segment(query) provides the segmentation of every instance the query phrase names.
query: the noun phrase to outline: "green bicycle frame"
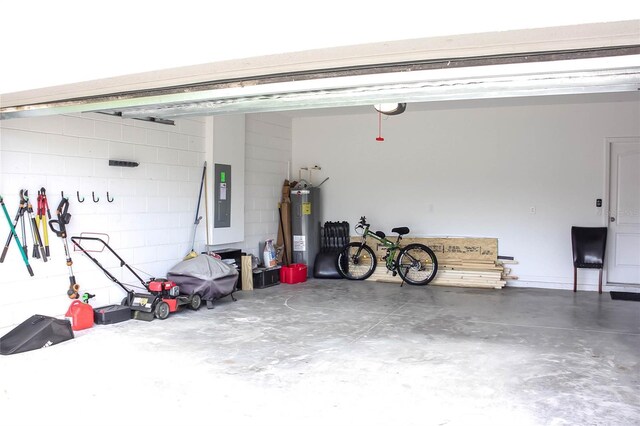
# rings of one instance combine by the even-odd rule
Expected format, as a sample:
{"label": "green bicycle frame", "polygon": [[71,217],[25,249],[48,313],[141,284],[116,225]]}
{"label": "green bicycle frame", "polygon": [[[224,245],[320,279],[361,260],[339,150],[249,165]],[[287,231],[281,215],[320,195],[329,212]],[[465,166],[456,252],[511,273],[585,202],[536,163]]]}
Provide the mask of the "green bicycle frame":
{"label": "green bicycle frame", "polygon": [[387,255],[382,259],[385,260],[387,269],[394,270],[394,261],[396,254],[400,247],[399,243],[402,238],[401,238],[400,234],[396,242],[391,241],[385,237],[384,238],[379,236],[375,233],[370,231],[367,225],[364,229],[362,237],[362,244],[366,244],[367,237],[371,237],[381,244],[387,251]]}

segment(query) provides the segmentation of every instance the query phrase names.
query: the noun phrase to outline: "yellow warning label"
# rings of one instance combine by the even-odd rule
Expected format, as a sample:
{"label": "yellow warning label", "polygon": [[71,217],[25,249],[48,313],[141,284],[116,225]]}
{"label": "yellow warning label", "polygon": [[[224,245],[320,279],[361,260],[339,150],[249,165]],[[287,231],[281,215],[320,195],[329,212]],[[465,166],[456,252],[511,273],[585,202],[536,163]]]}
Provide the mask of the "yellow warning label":
{"label": "yellow warning label", "polygon": [[311,203],[309,202],[303,202],[302,205],[302,214],[305,215],[311,215]]}

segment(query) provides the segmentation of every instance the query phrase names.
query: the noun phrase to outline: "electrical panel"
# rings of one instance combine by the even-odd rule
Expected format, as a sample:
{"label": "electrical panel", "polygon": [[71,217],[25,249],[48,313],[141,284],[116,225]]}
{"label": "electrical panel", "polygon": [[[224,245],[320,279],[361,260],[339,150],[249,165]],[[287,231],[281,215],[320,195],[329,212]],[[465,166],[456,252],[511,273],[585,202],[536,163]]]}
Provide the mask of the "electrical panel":
{"label": "electrical panel", "polygon": [[231,227],[231,165],[215,163],[214,168],[214,228],[224,228]]}

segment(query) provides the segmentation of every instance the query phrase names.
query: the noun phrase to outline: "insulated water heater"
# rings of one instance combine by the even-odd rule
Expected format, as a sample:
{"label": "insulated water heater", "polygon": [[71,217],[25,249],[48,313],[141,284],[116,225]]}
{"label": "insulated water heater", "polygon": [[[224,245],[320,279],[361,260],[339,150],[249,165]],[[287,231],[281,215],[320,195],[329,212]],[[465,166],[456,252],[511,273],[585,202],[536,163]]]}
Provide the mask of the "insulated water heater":
{"label": "insulated water heater", "polygon": [[292,263],[303,263],[307,265],[307,275],[311,277],[316,256],[319,251],[320,241],[320,188],[309,187],[301,189],[291,189],[291,196],[292,251]]}

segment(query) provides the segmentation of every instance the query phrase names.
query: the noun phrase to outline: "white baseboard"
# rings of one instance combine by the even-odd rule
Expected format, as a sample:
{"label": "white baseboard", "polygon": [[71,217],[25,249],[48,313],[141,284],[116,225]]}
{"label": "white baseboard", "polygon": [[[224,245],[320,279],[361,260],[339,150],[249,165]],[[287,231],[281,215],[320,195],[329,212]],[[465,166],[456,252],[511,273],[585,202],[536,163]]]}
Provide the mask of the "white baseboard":
{"label": "white baseboard", "polygon": [[[573,291],[573,283],[559,282],[530,281],[520,280],[515,280],[513,281],[508,281],[505,287],[520,288],[540,288],[549,289],[568,290]],[[603,283],[603,292],[617,291],[632,292],[636,292],[640,293],[640,285],[627,284],[629,285],[621,284]],[[577,290],[580,291],[591,291],[598,292],[598,283],[578,283]]]}

